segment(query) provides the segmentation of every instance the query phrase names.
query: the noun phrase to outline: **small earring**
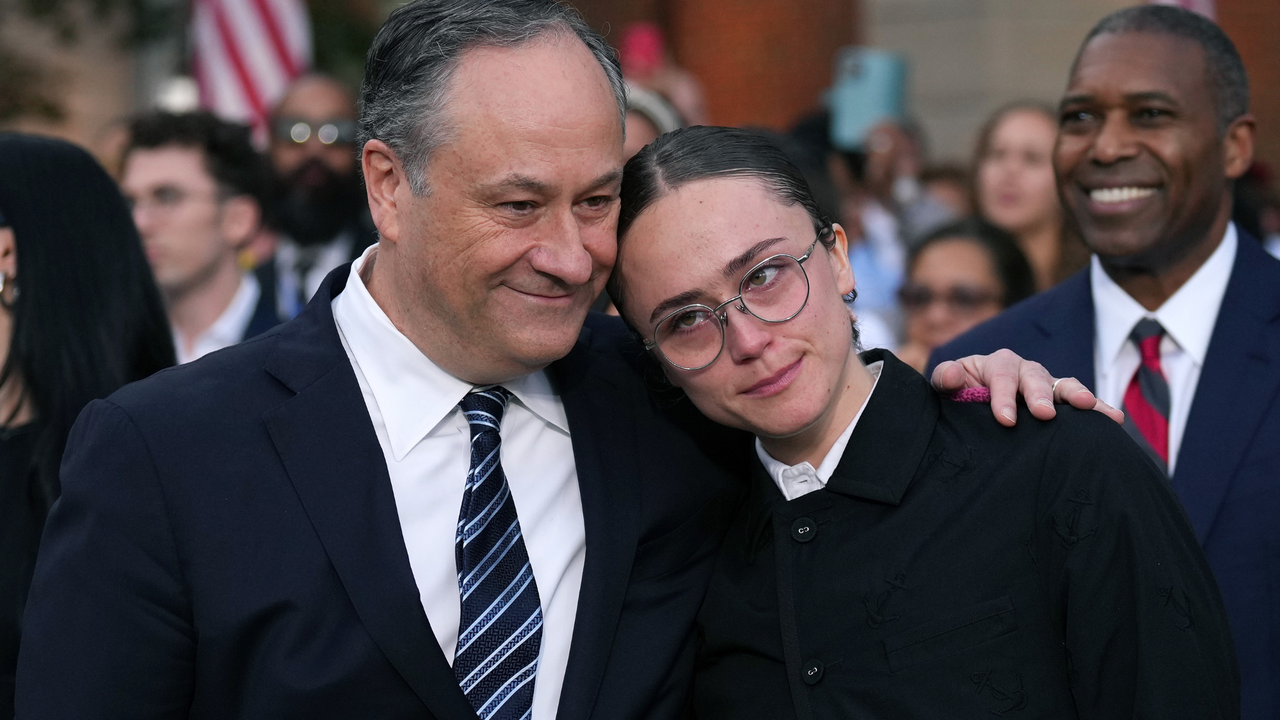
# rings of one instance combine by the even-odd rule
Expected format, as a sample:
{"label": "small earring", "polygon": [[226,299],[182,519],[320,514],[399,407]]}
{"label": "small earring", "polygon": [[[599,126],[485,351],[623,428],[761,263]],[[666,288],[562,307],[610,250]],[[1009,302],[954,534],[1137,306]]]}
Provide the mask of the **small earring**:
{"label": "small earring", "polygon": [[12,295],[12,300],[7,300],[4,296],[4,292],[10,278],[6,274],[0,273],[0,308],[10,311],[13,307],[13,302],[16,301],[19,295],[19,288],[13,283],[11,293]]}

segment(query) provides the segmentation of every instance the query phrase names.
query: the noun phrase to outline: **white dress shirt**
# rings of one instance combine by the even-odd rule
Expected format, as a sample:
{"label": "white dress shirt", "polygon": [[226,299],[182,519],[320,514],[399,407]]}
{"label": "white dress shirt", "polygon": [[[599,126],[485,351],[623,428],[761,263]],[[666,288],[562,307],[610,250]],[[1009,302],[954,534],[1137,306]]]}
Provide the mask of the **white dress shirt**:
{"label": "white dress shirt", "polygon": [[256,309],[261,293],[260,285],[252,273],[243,273],[239,286],[231,301],[210,327],[193,339],[190,353],[186,349],[186,345],[175,328],[171,328],[178,364],[190,362],[210,353],[236,344],[242,341]]}
{"label": "white dress shirt", "polygon": [[[347,262],[351,256],[354,237],[351,232],[342,232],[325,244],[304,249],[291,239],[283,237],[278,245],[275,256],[277,284],[277,301],[283,317],[293,318],[303,309],[299,302],[299,286],[301,281],[307,299],[313,296],[326,276],[334,269]],[[300,281],[297,264],[303,253],[312,253],[312,264]]]}
{"label": "white dress shirt", "polygon": [[[378,249],[374,244],[354,263],[345,288],[331,303],[344,348],[354,370],[387,465],[406,548],[423,608],[447,661],[453,662],[459,630],[460,604],[455,551],[455,535],[470,458],[470,429],[458,404],[474,386],[445,372],[397,330],[369,293],[357,271]],[[515,396],[504,414],[501,432],[501,463],[508,480],[540,598],[544,624],[532,706],[532,720],[553,720],[556,714],[574,626],[585,556],[585,533],[580,494],[566,414],[544,371],[501,384]]]}
{"label": "white dress shirt", "polygon": [[785,498],[789,501],[825,487],[841,459],[852,433],[877,385],[883,366],[883,361],[877,361],[867,366],[868,372],[872,375],[873,383],[871,391],[849,424],[816,469],[807,460],[797,465],[787,465],[769,455],[758,438],[755,442],[756,452],[762,464]]}
{"label": "white dress shirt", "polygon": [[1170,390],[1170,409],[1168,442],[1169,474],[1173,475],[1189,413],[1223,297],[1227,287],[1236,256],[1238,242],[1235,224],[1229,224],[1222,242],[1195,274],[1154,312],[1148,311],[1116,284],[1105,271],[1096,255],[1091,260],[1092,297],[1095,310],[1094,364],[1098,397],[1114,407],[1121,408],[1126,390],[1141,363],[1140,352],[1129,336],[1136,324],[1145,317],[1157,320],[1167,332],[1160,342],[1161,366]]}

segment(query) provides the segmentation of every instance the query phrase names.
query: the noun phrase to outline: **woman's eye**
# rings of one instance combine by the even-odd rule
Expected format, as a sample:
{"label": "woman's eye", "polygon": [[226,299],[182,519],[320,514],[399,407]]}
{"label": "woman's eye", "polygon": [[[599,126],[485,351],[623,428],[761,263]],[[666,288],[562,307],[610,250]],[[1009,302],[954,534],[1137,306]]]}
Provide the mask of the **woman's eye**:
{"label": "woman's eye", "polygon": [[758,288],[768,285],[776,276],[779,270],[777,267],[763,267],[755,270],[747,279],[747,283],[749,287]]}

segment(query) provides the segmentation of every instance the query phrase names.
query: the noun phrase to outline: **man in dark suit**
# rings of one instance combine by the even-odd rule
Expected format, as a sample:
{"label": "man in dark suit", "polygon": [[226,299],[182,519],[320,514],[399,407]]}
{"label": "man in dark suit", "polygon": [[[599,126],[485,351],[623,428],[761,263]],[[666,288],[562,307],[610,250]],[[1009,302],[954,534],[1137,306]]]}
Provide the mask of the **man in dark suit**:
{"label": "man in dark suit", "polygon": [[1277,548],[1280,544],[1280,397],[1280,264],[1231,223],[1232,184],[1251,164],[1255,121],[1248,113],[1248,87],[1243,66],[1229,39],[1212,22],[1177,8],[1145,6],[1122,10],[1101,21],[1084,41],[1061,105],[1061,126],[1054,159],[1060,195],[1070,217],[1095,255],[1091,267],[1052,290],[1024,302],[935,352],[933,362],[1002,346],[1043,362],[1052,373],[1076,376],[1108,402],[1125,407],[1130,434],[1167,473],[1207,555],[1225,599],[1240,662],[1244,719],[1275,718],[1280,711],[1280,614],[1276,610]]}
{"label": "man in dark suit", "polygon": [[[738,478],[751,452],[747,438],[713,426],[684,405],[666,408],[650,397],[635,364],[644,354],[615,320],[586,316],[614,261],[624,109],[619,68],[609,48],[570,9],[549,0],[419,0],[393,12],[371,49],[362,95],[361,158],[379,242],[354,263],[332,273],[302,315],[270,334],[129,388],[88,408],[73,433],[28,606],[17,693],[18,717],[244,718],[675,718],[682,711],[691,677],[693,619],[705,592],[711,555],[738,494]],[[1048,397],[1042,371],[1024,368],[1024,395]],[[989,365],[992,374],[1017,375],[1016,362]]]}
{"label": "man in dark suit", "polygon": [[178,361],[184,363],[263,333],[281,322],[273,294],[239,264],[238,254],[261,228],[267,183],[265,160],[253,147],[248,127],[220,119],[208,112],[179,113],[151,112],[134,118],[129,127],[129,141],[122,158],[121,189],[130,204],[172,326]]}

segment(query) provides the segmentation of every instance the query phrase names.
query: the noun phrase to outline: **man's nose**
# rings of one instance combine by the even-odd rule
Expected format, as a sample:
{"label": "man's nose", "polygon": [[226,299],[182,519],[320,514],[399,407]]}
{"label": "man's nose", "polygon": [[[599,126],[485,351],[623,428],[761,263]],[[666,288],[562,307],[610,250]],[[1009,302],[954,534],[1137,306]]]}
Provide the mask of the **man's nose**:
{"label": "man's nose", "polygon": [[567,285],[575,287],[583,286],[591,280],[593,269],[593,259],[586,245],[586,232],[571,211],[551,215],[542,241],[531,257],[534,270],[552,276]]}
{"label": "man's nose", "polygon": [[1096,163],[1107,165],[1132,157],[1136,154],[1136,144],[1134,135],[1126,114],[1120,111],[1106,114],[1093,143],[1092,158]]}

